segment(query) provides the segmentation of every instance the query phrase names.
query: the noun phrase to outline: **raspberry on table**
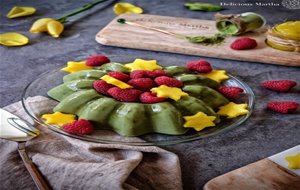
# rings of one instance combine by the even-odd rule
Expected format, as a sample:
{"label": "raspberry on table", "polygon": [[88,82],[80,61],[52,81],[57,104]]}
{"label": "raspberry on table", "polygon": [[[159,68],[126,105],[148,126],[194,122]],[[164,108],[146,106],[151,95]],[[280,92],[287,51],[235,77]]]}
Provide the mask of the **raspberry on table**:
{"label": "raspberry on table", "polygon": [[298,84],[294,81],[290,80],[267,80],[269,81],[265,81],[261,83],[261,86],[267,89],[279,92],[287,92],[292,88]]}
{"label": "raspberry on table", "polygon": [[232,49],[237,50],[243,50],[252,49],[256,47],[257,45],[257,44],[256,40],[246,37],[241,37],[243,38],[239,38],[234,41],[230,46]]}
{"label": "raspberry on table", "polygon": [[271,101],[267,103],[267,109],[275,111],[281,113],[292,113],[296,112],[297,108],[299,107],[299,103],[295,102],[290,102],[286,101],[280,102],[275,102]]}

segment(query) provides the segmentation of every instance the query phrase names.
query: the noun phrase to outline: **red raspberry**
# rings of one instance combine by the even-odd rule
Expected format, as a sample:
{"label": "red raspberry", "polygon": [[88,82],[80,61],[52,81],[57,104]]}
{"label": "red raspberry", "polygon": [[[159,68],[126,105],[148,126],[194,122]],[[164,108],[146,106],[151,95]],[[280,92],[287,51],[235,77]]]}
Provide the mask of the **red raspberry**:
{"label": "red raspberry", "polygon": [[237,50],[243,50],[252,49],[256,47],[257,45],[257,44],[256,40],[249,38],[245,37],[241,37],[243,38],[239,38],[234,41],[230,46],[232,49]]}
{"label": "red raspberry", "polygon": [[212,67],[211,67],[210,63],[206,62],[208,61],[200,60],[196,60],[198,61],[191,61],[186,64],[186,67],[191,71],[195,71],[201,73],[207,73],[212,71]]}
{"label": "red raspberry", "polygon": [[174,78],[169,77],[165,76],[162,76],[158,77],[154,79],[155,83],[159,86],[160,85],[165,85],[171,87],[177,87],[179,88],[183,86],[183,83],[180,81]]}
{"label": "red raspberry", "polygon": [[140,101],[143,103],[150,104],[155,103],[162,102],[166,100],[167,99],[162,97],[158,97],[154,94],[149,92],[145,92],[141,94],[140,97]]}
{"label": "red raspberry", "polygon": [[261,86],[270,90],[281,92],[287,92],[293,87],[297,85],[298,84],[294,81],[290,80],[267,80],[269,81],[265,81],[261,83]]}
{"label": "red raspberry", "polygon": [[242,88],[236,87],[224,86],[221,86],[217,87],[217,90],[226,97],[229,98],[235,98],[244,91]]}
{"label": "red raspberry", "polygon": [[112,87],[114,88],[110,88],[108,91],[109,94],[116,99],[123,102],[137,102],[139,101],[139,97],[142,93],[142,91],[135,89],[130,88],[128,89],[122,89],[118,87]]}
{"label": "red raspberry", "polygon": [[132,79],[128,81],[128,84],[142,91],[150,91],[150,89],[156,86],[155,82],[152,79],[148,78],[135,78],[137,79]]}
{"label": "red raspberry", "polygon": [[149,74],[149,77],[154,78],[161,76],[168,76],[168,74],[163,70],[158,69],[153,71],[152,70]]}
{"label": "red raspberry", "polygon": [[96,66],[100,66],[106,63],[109,63],[110,61],[110,59],[109,58],[105,56],[100,54],[95,54],[97,55],[93,55],[89,57],[88,57],[85,64],[88,66],[92,66],[92,67]]}
{"label": "red raspberry", "polygon": [[299,105],[299,103],[295,102],[268,102],[267,107],[268,109],[281,113],[291,113],[296,112],[297,109]]}
{"label": "red raspberry", "polygon": [[148,78],[150,75],[151,71],[145,70],[134,70],[136,71],[132,71],[130,74],[130,78],[132,79],[139,78]]}
{"label": "red raspberry", "polygon": [[77,121],[73,121],[72,123],[64,124],[62,127],[63,130],[69,133],[74,134],[88,134],[92,133],[95,129],[95,128],[89,121],[84,119],[81,119]]}
{"label": "red raspberry", "polygon": [[127,74],[120,72],[115,71],[117,72],[115,72],[111,71],[113,72],[108,72],[107,75],[108,75],[115,78],[116,79],[120,80],[121,81],[126,82],[130,80],[129,74],[128,76]]}
{"label": "red raspberry", "polygon": [[102,94],[107,95],[109,95],[107,91],[111,88],[115,86],[111,84],[109,84],[103,80],[97,80],[93,82],[93,85],[94,89]]}

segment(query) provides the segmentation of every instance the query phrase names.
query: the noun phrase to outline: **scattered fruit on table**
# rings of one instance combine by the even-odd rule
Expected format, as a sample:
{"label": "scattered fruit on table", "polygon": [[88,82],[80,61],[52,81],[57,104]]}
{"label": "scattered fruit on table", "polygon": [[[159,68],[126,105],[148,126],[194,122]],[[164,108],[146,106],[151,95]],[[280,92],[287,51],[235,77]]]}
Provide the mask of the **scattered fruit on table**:
{"label": "scattered fruit on table", "polygon": [[294,81],[290,80],[268,80],[261,83],[262,88],[263,87],[270,90],[280,92],[286,92],[291,91],[289,90],[298,84]]}
{"label": "scattered fruit on table", "polygon": [[234,41],[230,46],[232,49],[237,50],[243,50],[254,49],[257,45],[257,44],[256,40],[246,37],[241,37],[243,38],[239,38]]}
{"label": "scattered fruit on table", "polygon": [[267,109],[275,111],[281,113],[292,113],[296,112],[297,108],[298,110],[299,104],[300,103],[294,102],[287,102],[289,101],[279,102],[271,101],[267,103]]}

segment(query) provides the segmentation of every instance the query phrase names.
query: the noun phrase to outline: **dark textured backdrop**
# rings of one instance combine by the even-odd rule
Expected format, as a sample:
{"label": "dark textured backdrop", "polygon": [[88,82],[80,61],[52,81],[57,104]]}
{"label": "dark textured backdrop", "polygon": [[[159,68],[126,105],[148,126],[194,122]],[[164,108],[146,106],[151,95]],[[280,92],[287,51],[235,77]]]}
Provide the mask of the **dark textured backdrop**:
{"label": "dark textured backdrop", "polygon": [[[270,65],[258,63],[204,58],[220,68],[225,68],[230,72],[240,77],[252,87],[256,96],[256,103],[254,112],[250,119],[241,126],[229,132],[202,140],[163,147],[179,155],[181,161],[184,189],[199,189],[209,180],[217,176],[299,144],[300,140],[300,126],[299,109],[297,114],[282,115],[265,110],[265,103],[270,100],[279,100],[299,101],[300,84],[290,93],[280,93],[272,92],[259,88],[259,82],[270,79],[291,79],[300,82],[300,68]],[[103,46],[97,43],[94,39],[95,34],[115,17],[111,6],[102,9],[100,5],[79,16],[75,16],[67,26],[61,38],[56,39],[44,34],[32,34],[27,31],[35,20],[42,17],[51,17],[55,18],[90,1],[53,0],[49,1],[44,0],[38,1],[22,0],[16,1],[2,0],[0,8],[1,16],[1,33],[14,31],[24,34],[30,38],[30,44],[22,47],[0,47],[1,55],[1,91],[0,103],[1,107],[20,100],[23,88],[40,74],[44,72],[66,64],[69,60],[79,60],[96,53],[103,53],[109,55],[130,55],[138,57],[149,56],[161,58],[175,57],[186,58],[186,60],[198,59],[199,57],[172,54]],[[144,8],[145,13],[161,15],[206,19],[212,19],[215,13],[197,12],[189,11],[183,7],[185,0],[147,1],[139,1],[127,0]],[[267,20],[270,25],[287,20],[300,19],[300,10],[290,10],[283,7],[260,7],[254,6],[250,7],[232,6],[221,13],[238,13],[252,11],[262,14]],[[15,5],[37,7],[37,13],[32,16],[10,20],[5,17],[6,13]],[[227,1],[209,1],[212,2],[255,2],[253,1]],[[279,3],[280,1],[273,1],[261,1]]]}

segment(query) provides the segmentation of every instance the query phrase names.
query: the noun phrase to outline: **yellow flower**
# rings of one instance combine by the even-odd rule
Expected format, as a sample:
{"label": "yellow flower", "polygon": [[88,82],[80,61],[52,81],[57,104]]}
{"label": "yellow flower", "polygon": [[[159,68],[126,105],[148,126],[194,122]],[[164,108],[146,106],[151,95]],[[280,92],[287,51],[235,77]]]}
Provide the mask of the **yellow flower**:
{"label": "yellow flower", "polygon": [[6,16],[9,18],[14,18],[26,16],[34,14],[36,11],[36,9],[32,7],[25,7],[19,6],[15,6],[15,8],[14,6]]}
{"label": "yellow flower", "polygon": [[139,14],[143,13],[143,9],[141,8],[136,6],[129,3],[118,3],[114,5],[113,11],[118,15],[128,13],[135,14]]}
{"label": "yellow flower", "polygon": [[21,34],[13,32],[9,33],[6,33],[0,34],[0,44],[7,46],[19,46],[26,45],[29,41],[29,39],[25,36]]}
{"label": "yellow flower", "polygon": [[30,27],[30,32],[35,33],[43,32],[47,32],[52,36],[56,38],[60,36],[64,29],[64,25],[58,21],[51,18],[43,18],[34,22],[31,28]]}

